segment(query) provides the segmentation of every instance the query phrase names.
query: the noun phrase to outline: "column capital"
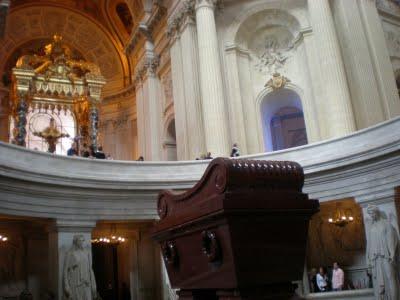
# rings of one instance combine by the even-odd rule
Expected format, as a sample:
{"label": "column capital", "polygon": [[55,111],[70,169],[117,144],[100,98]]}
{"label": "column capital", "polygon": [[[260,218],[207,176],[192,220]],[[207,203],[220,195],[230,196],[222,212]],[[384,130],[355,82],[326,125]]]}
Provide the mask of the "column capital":
{"label": "column capital", "polygon": [[181,32],[183,31],[187,24],[195,24],[195,4],[194,0],[187,0],[183,2],[183,3],[180,9],[174,14],[171,17],[168,25],[167,34],[171,39],[172,44],[179,37]]}
{"label": "column capital", "polygon": [[214,10],[217,6],[219,4],[220,0],[195,0],[195,10],[197,10],[203,8],[210,8]]}

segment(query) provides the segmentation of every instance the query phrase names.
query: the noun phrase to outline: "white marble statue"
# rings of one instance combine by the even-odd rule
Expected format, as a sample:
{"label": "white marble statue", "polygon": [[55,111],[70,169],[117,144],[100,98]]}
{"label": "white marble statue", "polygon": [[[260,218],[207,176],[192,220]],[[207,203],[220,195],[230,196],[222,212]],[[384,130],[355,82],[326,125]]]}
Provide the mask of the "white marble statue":
{"label": "white marble statue", "polygon": [[91,253],[84,248],[84,244],[85,240],[83,235],[75,235],[73,238],[73,244],[70,250],[66,254],[64,262],[63,281],[64,299],[73,300],[92,300],[97,299],[96,283],[92,267]]}
{"label": "white marble statue", "polygon": [[367,261],[369,266],[372,270],[373,280],[376,299],[383,300],[400,300],[400,284],[398,275],[399,243],[399,238],[395,229],[383,213],[379,210],[377,206],[369,205],[367,209],[367,212],[371,218],[370,226],[368,231],[367,248]]}

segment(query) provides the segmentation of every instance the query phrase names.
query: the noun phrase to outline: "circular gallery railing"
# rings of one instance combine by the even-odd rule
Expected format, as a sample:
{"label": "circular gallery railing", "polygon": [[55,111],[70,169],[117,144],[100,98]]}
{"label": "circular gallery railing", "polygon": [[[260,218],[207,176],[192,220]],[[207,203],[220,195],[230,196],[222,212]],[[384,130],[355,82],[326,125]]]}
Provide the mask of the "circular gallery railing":
{"label": "circular gallery railing", "polygon": [[[0,209],[3,214],[64,219],[94,220],[111,219],[157,219],[156,206],[156,196],[161,189],[185,189],[193,186],[202,175],[209,161],[147,162],[123,161],[103,161],[54,155],[46,153],[28,150],[24,148],[0,142]],[[321,201],[339,199],[347,197],[372,197],[379,194],[386,195],[387,191],[400,185],[400,141],[399,137],[400,127],[400,118],[396,118],[373,127],[339,138],[285,150],[248,156],[248,158],[274,160],[291,160],[300,163],[305,170],[306,180],[304,191]]]}

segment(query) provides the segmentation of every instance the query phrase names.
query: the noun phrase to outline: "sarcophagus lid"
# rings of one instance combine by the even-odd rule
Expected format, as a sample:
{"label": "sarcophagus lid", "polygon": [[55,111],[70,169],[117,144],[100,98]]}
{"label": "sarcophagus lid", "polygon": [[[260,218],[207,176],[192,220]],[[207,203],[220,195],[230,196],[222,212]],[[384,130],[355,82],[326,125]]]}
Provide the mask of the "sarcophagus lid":
{"label": "sarcophagus lid", "polygon": [[164,191],[159,194],[158,203],[158,212],[160,219],[153,229],[153,238],[159,243],[172,287],[188,290],[200,289],[232,289],[249,288],[279,283],[285,283],[302,278],[304,265],[306,241],[309,219],[319,208],[318,200],[309,200],[307,194],[303,193],[304,174],[301,166],[295,162],[281,161],[269,161],[217,158],[211,162],[200,181],[188,191],[178,194],[171,191]]}

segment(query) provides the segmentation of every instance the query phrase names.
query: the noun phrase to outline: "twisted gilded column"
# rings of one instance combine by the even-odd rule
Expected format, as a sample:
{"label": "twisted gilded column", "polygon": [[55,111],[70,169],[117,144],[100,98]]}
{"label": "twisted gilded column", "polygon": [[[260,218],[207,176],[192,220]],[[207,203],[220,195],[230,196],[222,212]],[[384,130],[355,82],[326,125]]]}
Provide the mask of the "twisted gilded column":
{"label": "twisted gilded column", "polygon": [[322,71],[322,81],[324,85],[326,102],[325,109],[325,117],[328,137],[336,137],[348,134],[356,130],[351,101],[344,65],[341,55],[339,43],[334,24],[333,18],[328,0],[308,0],[308,6],[317,47],[318,47],[320,67]]}
{"label": "twisted gilded column", "polygon": [[90,139],[90,146],[94,149],[92,150],[97,151],[98,146],[97,144],[98,130],[99,114],[97,106],[93,103],[91,103],[89,110],[90,131],[89,135]]}
{"label": "twisted gilded column", "polygon": [[18,101],[16,109],[15,124],[14,144],[21,146],[26,146],[26,128],[27,120],[26,116],[28,109],[28,105],[25,98],[27,94],[23,93],[18,93]]}
{"label": "twisted gilded column", "polygon": [[197,31],[199,55],[200,75],[202,100],[202,106],[206,146],[207,150],[211,152],[213,156],[226,156],[229,154],[227,122],[224,99],[223,88],[223,84],[221,72],[221,66],[218,48],[218,44],[217,35],[214,12],[217,0],[196,0],[195,8],[196,16]]}

